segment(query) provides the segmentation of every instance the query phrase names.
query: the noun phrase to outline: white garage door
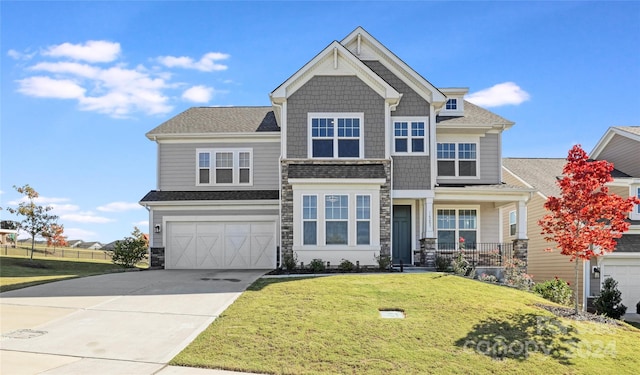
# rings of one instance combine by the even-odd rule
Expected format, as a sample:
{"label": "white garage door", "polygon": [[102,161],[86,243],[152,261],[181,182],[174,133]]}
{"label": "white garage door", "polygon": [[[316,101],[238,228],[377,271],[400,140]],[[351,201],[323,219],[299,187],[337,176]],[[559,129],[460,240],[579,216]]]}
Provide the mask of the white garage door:
{"label": "white garage door", "polygon": [[275,268],[276,247],[275,240],[275,221],[253,222],[248,220],[231,222],[205,221],[207,222],[181,221],[167,222],[165,258],[165,268],[170,269],[270,269]]}
{"label": "white garage door", "polygon": [[635,312],[636,308],[636,304],[640,301],[640,264],[620,265],[606,265],[605,263],[603,278],[603,280],[609,277],[611,277],[618,282],[618,288],[622,294],[622,302],[627,308],[627,312]]}

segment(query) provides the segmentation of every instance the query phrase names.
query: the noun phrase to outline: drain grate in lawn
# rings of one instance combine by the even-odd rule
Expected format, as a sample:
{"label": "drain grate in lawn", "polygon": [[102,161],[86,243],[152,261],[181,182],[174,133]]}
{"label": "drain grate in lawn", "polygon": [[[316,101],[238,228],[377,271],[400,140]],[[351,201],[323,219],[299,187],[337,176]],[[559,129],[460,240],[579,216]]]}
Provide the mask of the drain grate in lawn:
{"label": "drain grate in lawn", "polygon": [[395,308],[382,308],[378,310],[381,318],[390,319],[404,319],[406,315],[403,309]]}

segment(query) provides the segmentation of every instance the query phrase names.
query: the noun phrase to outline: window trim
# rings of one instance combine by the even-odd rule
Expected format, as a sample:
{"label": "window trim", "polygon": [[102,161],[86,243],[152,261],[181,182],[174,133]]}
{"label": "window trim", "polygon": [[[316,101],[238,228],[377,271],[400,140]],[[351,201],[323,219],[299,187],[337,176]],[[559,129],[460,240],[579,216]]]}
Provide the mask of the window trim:
{"label": "window trim", "polygon": [[[347,160],[364,159],[364,112],[309,112],[307,115],[307,155],[309,159],[322,159],[327,160],[334,159]],[[334,130],[332,138],[333,142],[333,157],[313,157],[313,148],[312,123],[313,119],[318,119],[320,118],[332,118],[334,121]],[[355,118],[359,119],[359,137],[339,137],[338,132],[338,119],[343,119],[346,118]],[[358,157],[339,157],[339,151],[338,142],[342,139],[358,140]],[[330,137],[322,137],[321,139],[327,139]]]}
{"label": "window trim", "polygon": [[[301,207],[300,207],[302,211],[301,215],[302,227],[301,241],[304,246],[317,246],[318,242],[318,223],[319,219],[318,210],[318,194],[302,194],[301,199]],[[304,203],[305,197],[311,197],[315,198],[315,207],[314,205],[315,213],[315,218],[305,218],[304,212],[305,208],[305,204]],[[308,222],[315,222],[315,243],[308,243],[310,244],[305,243],[305,224]]]}
{"label": "window trim", "polygon": [[[356,194],[354,203],[356,212],[355,213],[355,219],[354,217],[356,236],[356,245],[371,245],[371,234],[372,230],[371,226],[372,216],[371,218],[372,208],[372,199],[371,194]],[[367,243],[362,243],[362,244],[358,242],[358,224],[362,222],[368,223],[368,232],[369,237]],[[358,205],[360,197],[366,197],[369,199],[367,208],[369,213],[368,218],[358,218]]]}
{"label": "window trim", "polygon": [[[640,204],[636,204],[633,208],[628,217],[632,220],[640,220]],[[631,185],[629,189],[630,190],[630,194],[628,194],[632,197],[634,196],[640,199],[640,186],[638,185]]]}
{"label": "window trim", "polygon": [[[409,156],[413,155],[420,156],[424,156],[429,155],[429,124],[428,117],[410,116],[391,116],[392,153],[394,155],[405,155]],[[400,137],[407,139],[407,151],[396,151],[396,145],[395,124],[398,122],[408,122],[407,137]],[[424,136],[412,136],[412,129],[411,125],[416,122],[420,122],[424,123]],[[424,142],[424,152],[412,152],[412,139],[422,139]]]}
{"label": "window trim", "polygon": [[[436,238],[438,237],[438,232],[440,228],[438,226],[438,210],[455,210],[455,235],[454,237],[457,241],[460,237],[459,218],[459,210],[476,210],[476,226],[475,230],[476,234],[476,244],[481,243],[481,227],[481,210],[479,205],[457,205],[453,206],[449,205],[438,205],[434,207],[434,230]],[[456,240],[455,246],[457,251],[458,247],[458,243]]]}
{"label": "window trim", "polygon": [[[254,169],[253,156],[253,148],[196,148],[196,160],[195,164],[196,168],[195,185],[198,186],[253,186],[253,173]],[[217,157],[217,153],[232,153],[232,183],[216,183]],[[200,154],[209,154],[209,183],[200,183],[200,166],[199,164]],[[240,182],[240,169],[246,169],[247,167],[240,168],[240,153],[249,153],[249,182],[243,183]]]}
{"label": "window trim", "polygon": [[[480,144],[479,140],[437,140],[435,154],[437,174],[437,178],[442,179],[480,179]],[[459,176],[459,169],[460,161],[475,161],[476,165],[476,174],[473,176]],[[455,158],[453,159],[440,159],[438,156],[438,146],[441,144],[454,144],[455,146],[454,154]],[[461,159],[459,153],[460,151],[459,144],[475,144],[475,159]],[[454,161],[454,171],[455,175],[451,176],[442,176],[438,167],[438,161]]]}

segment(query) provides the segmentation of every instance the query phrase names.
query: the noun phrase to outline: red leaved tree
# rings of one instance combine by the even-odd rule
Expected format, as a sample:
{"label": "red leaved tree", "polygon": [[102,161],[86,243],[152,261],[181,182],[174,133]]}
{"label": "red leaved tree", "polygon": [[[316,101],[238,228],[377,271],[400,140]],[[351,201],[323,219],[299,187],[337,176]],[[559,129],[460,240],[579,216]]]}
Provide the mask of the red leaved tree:
{"label": "red leaved tree", "polygon": [[66,240],[66,236],[63,235],[64,231],[64,225],[52,224],[42,235],[47,238],[47,246],[53,246],[55,254],[56,247],[61,247],[68,246],[68,242]]}
{"label": "red leaved tree", "polygon": [[562,191],[560,197],[549,197],[544,207],[550,212],[539,221],[545,239],[556,243],[562,254],[570,257],[570,261],[575,261],[575,272],[576,278],[574,286],[575,310],[578,314],[578,268],[580,262],[614,251],[616,242],[629,227],[629,222],[625,220],[635,204],[639,204],[640,200],[634,197],[626,199],[614,194],[610,194],[606,183],[613,181],[611,174],[614,165],[606,161],[589,160],[587,153],[577,144],[569,152],[563,171],[564,177],[557,182]]}

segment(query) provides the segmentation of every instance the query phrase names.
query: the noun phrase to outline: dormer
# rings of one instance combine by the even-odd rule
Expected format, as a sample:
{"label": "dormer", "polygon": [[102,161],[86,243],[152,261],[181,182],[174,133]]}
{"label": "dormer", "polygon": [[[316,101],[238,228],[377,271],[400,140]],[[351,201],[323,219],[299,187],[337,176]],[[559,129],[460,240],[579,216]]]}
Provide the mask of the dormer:
{"label": "dormer", "polygon": [[468,92],[469,88],[440,88],[440,91],[446,95],[447,99],[446,104],[444,105],[439,113],[440,116],[464,116],[464,97]]}

